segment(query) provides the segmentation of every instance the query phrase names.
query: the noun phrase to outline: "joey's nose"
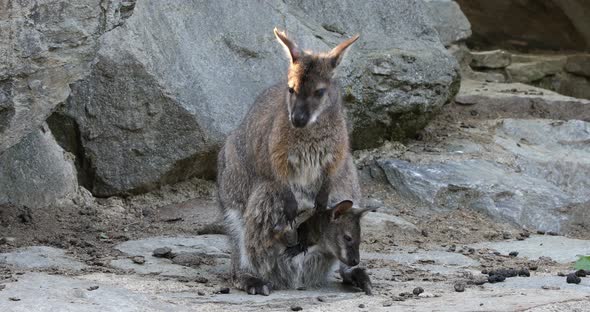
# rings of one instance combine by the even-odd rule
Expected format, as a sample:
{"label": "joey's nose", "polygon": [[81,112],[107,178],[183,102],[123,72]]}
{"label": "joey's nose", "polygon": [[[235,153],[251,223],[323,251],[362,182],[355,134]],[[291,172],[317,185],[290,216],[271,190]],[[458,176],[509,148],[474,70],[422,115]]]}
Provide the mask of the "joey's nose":
{"label": "joey's nose", "polygon": [[295,127],[300,128],[301,128],[305,127],[308,122],[309,119],[309,115],[305,112],[297,112],[297,111],[292,114],[292,123]]}
{"label": "joey's nose", "polygon": [[360,259],[355,259],[357,258],[353,259],[352,259],[349,264],[350,266],[354,266],[358,265],[360,261],[358,260]]}

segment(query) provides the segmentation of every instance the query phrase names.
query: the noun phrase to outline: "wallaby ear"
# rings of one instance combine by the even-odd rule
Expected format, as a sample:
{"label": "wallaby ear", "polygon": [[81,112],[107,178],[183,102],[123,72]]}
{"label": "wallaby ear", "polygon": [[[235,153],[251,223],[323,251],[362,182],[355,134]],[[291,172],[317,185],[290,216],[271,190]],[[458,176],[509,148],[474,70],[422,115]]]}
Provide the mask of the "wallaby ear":
{"label": "wallaby ear", "polygon": [[353,202],[349,200],[345,200],[335,205],[332,209],[332,220],[336,220],[347,213],[352,209],[353,203]]}
{"label": "wallaby ear", "polygon": [[290,58],[292,63],[295,63],[300,56],[301,52],[297,46],[294,42],[290,40],[284,32],[280,31],[275,27],[274,29],[274,33],[278,40],[281,44]]}
{"label": "wallaby ear", "polygon": [[334,68],[339,65],[349,46],[353,44],[359,38],[358,34],[348,39],[341,43],[330,51],[329,56],[331,59],[331,64],[333,68]]}

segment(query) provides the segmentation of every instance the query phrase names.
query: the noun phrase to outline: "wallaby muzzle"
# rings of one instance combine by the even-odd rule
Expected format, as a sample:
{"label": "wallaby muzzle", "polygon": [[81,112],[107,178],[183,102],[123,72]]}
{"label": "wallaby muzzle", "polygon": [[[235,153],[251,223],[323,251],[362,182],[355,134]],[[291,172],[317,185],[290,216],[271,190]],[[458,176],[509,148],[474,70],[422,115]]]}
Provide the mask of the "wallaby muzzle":
{"label": "wallaby muzzle", "polygon": [[291,121],[294,127],[298,128],[302,128],[304,127],[308,124],[310,117],[309,111],[305,108],[305,104],[301,103],[296,103],[295,107],[291,115]]}

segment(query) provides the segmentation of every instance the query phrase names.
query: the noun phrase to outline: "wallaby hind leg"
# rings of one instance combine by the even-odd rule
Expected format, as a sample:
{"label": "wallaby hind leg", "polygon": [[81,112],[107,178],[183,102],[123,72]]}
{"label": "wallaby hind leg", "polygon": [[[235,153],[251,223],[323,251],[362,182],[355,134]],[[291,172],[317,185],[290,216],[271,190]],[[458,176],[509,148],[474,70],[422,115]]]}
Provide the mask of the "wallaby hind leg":
{"label": "wallaby hind leg", "polygon": [[349,267],[342,263],[341,262],[339,271],[342,278],[344,284],[348,284],[362,289],[367,295],[372,295],[372,284],[368,275],[364,268],[356,267]]}

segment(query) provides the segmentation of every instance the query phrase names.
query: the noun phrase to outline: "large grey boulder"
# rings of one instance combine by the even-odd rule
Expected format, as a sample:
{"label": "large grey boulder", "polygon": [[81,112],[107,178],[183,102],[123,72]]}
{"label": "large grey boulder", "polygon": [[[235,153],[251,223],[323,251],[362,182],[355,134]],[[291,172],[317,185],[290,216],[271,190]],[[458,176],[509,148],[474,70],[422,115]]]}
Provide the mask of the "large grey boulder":
{"label": "large grey boulder", "polygon": [[0,153],[19,142],[23,137],[41,125],[59,103],[64,102],[70,93],[69,84],[87,75],[89,63],[94,57],[97,39],[100,34],[120,24],[133,5],[133,1],[111,0],[107,1],[95,0],[83,0],[77,1],[58,0],[54,1],[0,1],[0,67]]}
{"label": "large grey boulder", "polygon": [[345,38],[360,32],[361,38],[342,65],[340,75],[352,123],[353,145],[358,148],[377,145],[381,140],[410,136],[423,127],[438,108],[451,99],[458,88],[457,64],[440,43],[437,33],[430,25],[421,1],[385,1],[381,3],[352,1],[324,2],[290,1],[234,2],[224,0],[213,2],[188,2],[142,1],[137,3],[132,15],[124,24],[101,37],[100,46],[90,75],[72,85],[72,92],[64,111],[79,127],[81,144],[92,171],[91,191],[98,196],[139,192],[193,176],[213,177],[216,153],[226,134],[236,127],[257,95],[265,88],[284,79],[288,61],[271,33],[274,26],[285,29],[304,47],[315,50],[327,50]]}
{"label": "large grey boulder", "polygon": [[401,196],[438,211],[444,211],[467,208],[482,211],[498,221],[505,221],[534,230],[538,229],[563,233],[590,226],[590,220],[587,215],[590,168],[590,123],[578,120],[565,121],[545,119],[504,119],[490,126],[491,133],[481,135],[490,137],[478,143],[464,140],[450,140],[440,147],[440,152],[411,157],[415,162],[384,159],[377,162],[391,184]]}
{"label": "large grey boulder", "polygon": [[77,193],[78,185],[75,166],[71,155],[67,153],[58,145],[50,131],[44,126],[41,130],[37,129],[25,137],[17,144],[0,154],[0,205],[5,204],[23,205],[32,208],[41,208],[56,204],[62,204]]}
{"label": "large grey boulder", "polygon": [[471,36],[471,26],[467,18],[463,13],[459,5],[453,0],[425,0],[427,10],[433,24],[439,35],[441,41],[445,46],[449,46],[454,43],[465,40]]}

